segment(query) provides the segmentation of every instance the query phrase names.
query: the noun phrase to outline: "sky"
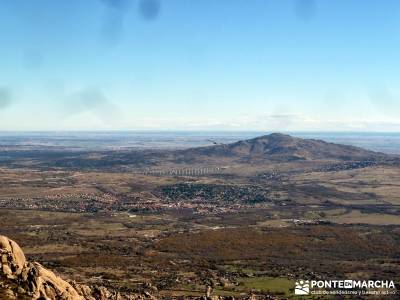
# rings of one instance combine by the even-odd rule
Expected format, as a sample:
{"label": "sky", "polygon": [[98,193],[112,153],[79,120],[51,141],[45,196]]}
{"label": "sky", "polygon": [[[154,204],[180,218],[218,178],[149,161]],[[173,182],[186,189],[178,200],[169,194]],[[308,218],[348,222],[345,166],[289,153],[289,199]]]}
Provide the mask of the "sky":
{"label": "sky", "polygon": [[281,131],[400,131],[400,1],[396,0],[200,0],[0,0],[0,130],[252,130]]}

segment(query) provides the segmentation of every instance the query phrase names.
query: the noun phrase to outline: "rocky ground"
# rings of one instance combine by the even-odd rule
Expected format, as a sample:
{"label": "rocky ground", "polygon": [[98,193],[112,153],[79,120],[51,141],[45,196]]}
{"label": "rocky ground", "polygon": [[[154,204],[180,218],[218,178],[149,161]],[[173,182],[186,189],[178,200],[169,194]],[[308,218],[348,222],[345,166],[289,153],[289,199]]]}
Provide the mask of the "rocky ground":
{"label": "rocky ground", "polygon": [[[216,299],[249,298],[252,293],[256,299],[293,298],[295,278],[386,278],[399,282],[400,169],[399,158],[352,147],[274,134],[231,144],[172,151],[125,151],[79,152],[66,149],[57,151],[0,150],[0,171],[0,234],[9,236],[20,244],[26,255],[16,244],[5,237],[1,238],[0,299]],[[203,171],[222,166],[218,173]]]}
{"label": "rocky ground", "polygon": [[[9,300],[13,299],[62,300],[92,300],[155,299],[162,299],[158,295],[157,289],[150,284],[143,284],[143,290],[139,293],[127,293],[113,292],[102,286],[91,286],[63,279],[37,262],[31,262],[27,261],[23,252],[17,243],[10,239],[4,236],[0,236],[0,255],[1,259],[0,272],[0,299],[5,299]],[[208,287],[203,297],[193,298],[194,299],[235,299],[232,297],[212,296],[212,288]],[[249,295],[248,299],[257,299],[256,296]],[[273,299],[273,297],[262,296],[265,299]]]}

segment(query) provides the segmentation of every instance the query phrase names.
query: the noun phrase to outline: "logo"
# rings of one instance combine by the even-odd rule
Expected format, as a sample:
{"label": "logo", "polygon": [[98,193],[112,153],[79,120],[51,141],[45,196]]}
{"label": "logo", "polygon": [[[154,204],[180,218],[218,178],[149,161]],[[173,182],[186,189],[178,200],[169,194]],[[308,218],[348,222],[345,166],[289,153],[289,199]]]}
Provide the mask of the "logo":
{"label": "logo", "polygon": [[357,296],[366,295],[393,295],[397,294],[397,290],[393,280],[351,280],[347,279],[343,280],[336,280],[299,280],[295,281],[295,285],[294,294],[297,295],[359,295]]}
{"label": "logo", "polygon": [[295,282],[295,295],[308,295],[310,292],[310,285],[308,280],[300,280]]}
{"label": "logo", "polygon": [[353,288],[353,281],[351,280],[344,280],[344,287],[345,289],[349,289]]}

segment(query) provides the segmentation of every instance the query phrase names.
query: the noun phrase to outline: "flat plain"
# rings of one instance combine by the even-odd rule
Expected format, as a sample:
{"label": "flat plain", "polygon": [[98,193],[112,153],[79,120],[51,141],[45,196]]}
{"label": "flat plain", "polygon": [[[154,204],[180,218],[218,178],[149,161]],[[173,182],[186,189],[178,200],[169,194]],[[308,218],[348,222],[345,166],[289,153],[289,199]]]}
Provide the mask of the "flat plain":
{"label": "flat plain", "polygon": [[36,149],[3,148],[0,163],[0,233],[17,241],[31,260],[38,261],[68,280],[99,285],[125,293],[136,293],[146,282],[155,287],[160,298],[204,296],[207,286],[212,287],[214,295],[242,298],[252,294],[262,297],[292,298],[295,278],[324,279],[335,278],[358,279],[376,278],[400,281],[400,159],[395,155],[388,155],[358,148],[275,134],[236,143],[177,150],[110,150],[88,151],[65,149]]}

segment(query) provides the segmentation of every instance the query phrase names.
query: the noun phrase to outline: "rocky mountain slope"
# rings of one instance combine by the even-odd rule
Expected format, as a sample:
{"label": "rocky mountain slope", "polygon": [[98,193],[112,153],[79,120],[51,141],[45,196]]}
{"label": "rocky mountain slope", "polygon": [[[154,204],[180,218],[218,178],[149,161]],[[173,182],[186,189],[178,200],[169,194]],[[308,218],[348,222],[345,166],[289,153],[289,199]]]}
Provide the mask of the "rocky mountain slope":
{"label": "rocky mountain slope", "polygon": [[55,299],[66,300],[109,300],[113,299],[117,300],[128,299],[156,299],[150,295],[141,295],[123,296],[118,293],[112,292],[103,287],[96,287],[79,284],[73,282],[69,283],[45,268],[37,262],[31,262],[27,261],[23,252],[16,242],[4,236],[0,236],[0,256],[1,260],[0,277],[0,299],[42,299],[51,300]]}
{"label": "rocky mountain slope", "polygon": [[[142,300],[146,299],[151,300],[164,299],[156,293],[158,293],[157,289],[149,284],[144,284],[144,289],[137,293],[121,293],[110,290],[102,286],[90,286],[67,281],[63,279],[37,262],[29,262],[18,244],[9,238],[0,235],[0,300],[13,300],[17,299],[22,300],[124,300]],[[233,297],[212,296],[210,286],[203,297],[190,297],[186,299],[198,300],[202,299],[207,300],[234,300]],[[273,297],[262,297],[250,296],[243,299],[276,299]]]}

